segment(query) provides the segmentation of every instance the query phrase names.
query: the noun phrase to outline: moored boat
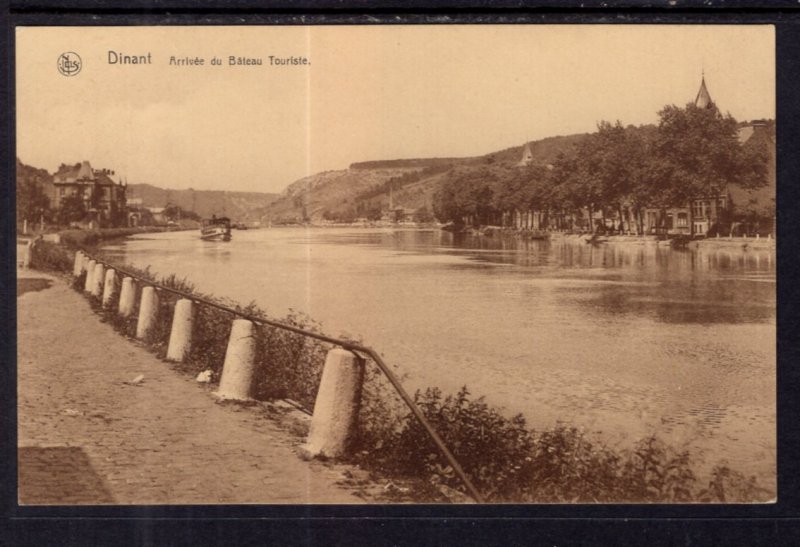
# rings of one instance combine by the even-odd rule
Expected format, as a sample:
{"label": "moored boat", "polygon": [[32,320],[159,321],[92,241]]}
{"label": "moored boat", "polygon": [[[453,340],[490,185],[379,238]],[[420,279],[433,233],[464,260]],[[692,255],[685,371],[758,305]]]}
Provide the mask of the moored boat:
{"label": "moored boat", "polygon": [[212,219],[203,219],[201,226],[201,239],[209,241],[214,241],[218,240],[225,241],[230,241],[231,237],[231,232],[230,219],[226,217],[220,217],[212,216]]}

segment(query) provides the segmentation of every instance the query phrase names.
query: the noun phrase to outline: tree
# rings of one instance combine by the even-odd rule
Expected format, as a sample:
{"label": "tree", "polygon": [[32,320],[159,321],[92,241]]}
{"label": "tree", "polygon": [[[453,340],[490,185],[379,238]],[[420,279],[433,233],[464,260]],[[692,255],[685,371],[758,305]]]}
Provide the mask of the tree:
{"label": "tree", "polygon": [[729,114],[723,116],[717,108],[700,108],[691,103],[684,108],[668,105],[659,112],[660,120],[653,148],[653,153],[658,163],[652,171],[658,187],[653,197],[663,206],[683,205],[699,197],[715,197],[726,190],[728,184],[735,184],[748,189],[754,189],[767,184],[767,158],[760,150],[741,146],[738,140],[738,123]]}
{"label": "tree", "polygon": [[35,178],[25,177],[17,181],[16,203],[17,211],[17,217],[20,221],[26,219],[30,222],[36,222],[41,215],[49,211],[49,200],[38,181]]}
{"label": "tree", "polygon": [[83,220],[87,213],[83,198],[78,195],[69,195],[61,200],[60,207],[56,213],[56,220],[59,224],[66,225],[71,222],[75,222]]}
{"label": "tree", "polygon": [[414,214],[414,221],[420,223],[429,223],[434,221],[434,217],[426,205],[423,205],[417,209]]}
{"label": "tree", "polygon": [[475,225],[487,224],[497,211],[492,206],[495,184],[499,179],[497,172],[489,167],[483,167],[476,169],[452,170],[439,185],[433,196],[433,203],[434,213],[439,220],[445,222],[452,222],[457,226],[463,226],[466,222]]}

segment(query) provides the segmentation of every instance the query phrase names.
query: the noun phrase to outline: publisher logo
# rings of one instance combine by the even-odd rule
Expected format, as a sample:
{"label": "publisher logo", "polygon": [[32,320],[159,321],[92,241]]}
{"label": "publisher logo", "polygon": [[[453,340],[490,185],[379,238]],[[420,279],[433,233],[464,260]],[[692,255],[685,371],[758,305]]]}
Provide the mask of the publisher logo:
{"label": "publisher logo", "polygon": [[65,52],[60,55],[58,59],[57,66],[60,73],[65,76],[75,76],[81,71],[82,65],[82,61],[79,55],[73,52]]}

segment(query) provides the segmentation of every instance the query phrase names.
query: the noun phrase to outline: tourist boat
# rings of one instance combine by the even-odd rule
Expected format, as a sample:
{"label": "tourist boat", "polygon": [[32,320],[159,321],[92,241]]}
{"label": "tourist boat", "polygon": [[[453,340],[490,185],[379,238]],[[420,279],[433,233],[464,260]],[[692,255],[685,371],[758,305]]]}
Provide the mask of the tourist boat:
{"label": "tourist boat", "polygon": [[230,219],[226,217],[216,217],[214,216],[210,219],[203,219],[201,226],[201,239],[209,241],[215,241],[219,240],[224,241],[230,241],[231,237],[231,232]]}

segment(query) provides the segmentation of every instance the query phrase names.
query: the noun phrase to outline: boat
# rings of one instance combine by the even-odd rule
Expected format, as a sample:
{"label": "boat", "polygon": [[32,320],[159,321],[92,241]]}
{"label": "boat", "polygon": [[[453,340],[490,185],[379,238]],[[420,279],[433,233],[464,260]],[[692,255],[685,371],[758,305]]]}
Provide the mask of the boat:
{"label": "boat", "polygon": [[220,217],[212,216],[212,219],[204,219],[201,224],[201,239],[208,241],[231,241],[231,232],[230,219],[226,217]]}
{"label": "boat", "polygon": [[591,244],[595,244],[606,243],[608,242],[608,238],[600,235],[601,234],[595,233],[590,236],[592,237],[585,238],[586,243]]}

